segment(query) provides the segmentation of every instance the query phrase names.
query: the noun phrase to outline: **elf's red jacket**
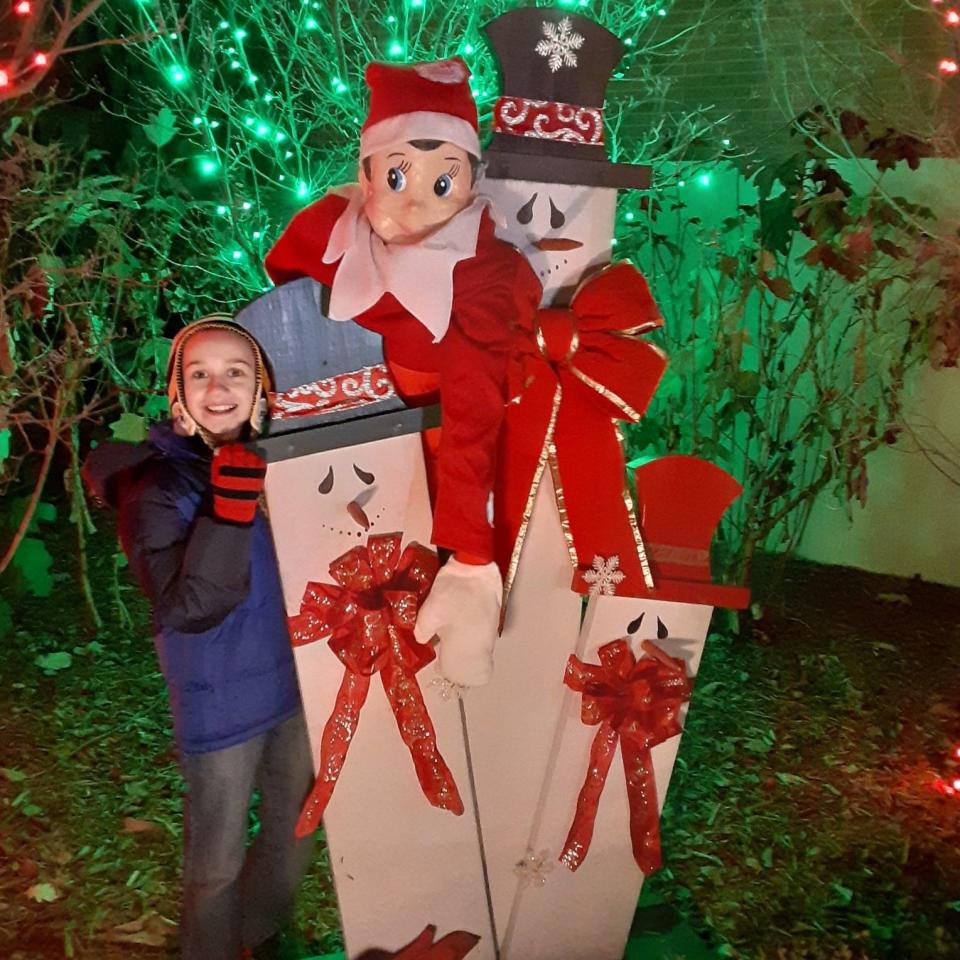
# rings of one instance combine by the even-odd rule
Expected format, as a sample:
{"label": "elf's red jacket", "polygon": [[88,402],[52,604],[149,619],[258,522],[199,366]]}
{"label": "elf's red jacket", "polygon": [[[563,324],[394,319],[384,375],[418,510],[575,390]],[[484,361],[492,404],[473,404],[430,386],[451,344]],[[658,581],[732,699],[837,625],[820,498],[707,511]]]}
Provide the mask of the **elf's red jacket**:
{"label": "elf's red jacket", "polygon": [[[519,322],[528,325],[539,304],[542,289],[527,261],[516,249],[495,237],[492,218],[484,211],[478,235],[476,256],[459,262],[453,270],[453,300],[450,327],[439,343],[433,343],[432,334],[389,293],[354,320],[383,337],[385,357],[404,400],[417,406],[440,401],[443,429],[433,473],[434,511],[433,543],[484,563],[493,559],[493,535],[486,511],[494,480],[497,442],[507,396],[506,375],[512,328]],[[330,286],[339,264],[325,264],[322,259],[332,228],[348,203],[342,196],[329,195],[297,214],[266,256],[265,269],[277,285],[305,275]]]}

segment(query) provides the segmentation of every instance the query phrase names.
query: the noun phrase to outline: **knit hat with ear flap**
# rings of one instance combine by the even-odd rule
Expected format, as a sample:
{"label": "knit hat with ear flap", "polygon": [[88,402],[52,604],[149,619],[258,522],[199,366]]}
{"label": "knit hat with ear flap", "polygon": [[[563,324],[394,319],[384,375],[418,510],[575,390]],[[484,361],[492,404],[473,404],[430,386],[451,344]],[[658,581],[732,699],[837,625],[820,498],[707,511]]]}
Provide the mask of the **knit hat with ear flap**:
{"label": "knit hat with ear flap", "polygon": [[185,345],[195,334],[209,330],[225,330],[240,336],[250,344],[255,358],[255,386],[252,407],[248,418],[253,435],[259,434],[266,407],[266,398],[271,388],[270,372],[259,344],[250,333],[234,321],[231,315],[216,313],[196,320],[181,329],[173,339],[167,367],[167,394],[172,416],[180,420],[188,435],[199,434],[208,446],[214,447],[214,437],[190,415],[185,401],[184,382],[182,359]]}

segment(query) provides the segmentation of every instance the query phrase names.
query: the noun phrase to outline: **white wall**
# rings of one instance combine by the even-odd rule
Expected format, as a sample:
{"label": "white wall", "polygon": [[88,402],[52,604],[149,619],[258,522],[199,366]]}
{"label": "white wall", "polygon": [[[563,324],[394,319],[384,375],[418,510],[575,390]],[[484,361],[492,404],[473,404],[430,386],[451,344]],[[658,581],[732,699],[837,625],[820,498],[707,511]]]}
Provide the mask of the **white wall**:
{"label": "white wall", "polygon": [[[801,556],[821,562],[842,564],[908,577],[918,574],[925,579],[960,586],[960,486],[944,477],[907,437],[895,446],[876,451],[868,460],[868,496],[865,508],[854,505],[852,523],[848,520],[845,508],[829,496],[822,496],[815,506],[799,551]],[[934,370],[924,363],[910,385],[904,412],[904,421],[916,425],[928,439],[940,431],[939,446],[960,456],[960,369]],[[960,165],[953,161],[927,160],[915,172],[901,167],[884,175],[891,192],[931,207],[939,214],[945,231],[955,230],[960,220]],[[960,469],[952,470],[954,477],[960,480]]]}

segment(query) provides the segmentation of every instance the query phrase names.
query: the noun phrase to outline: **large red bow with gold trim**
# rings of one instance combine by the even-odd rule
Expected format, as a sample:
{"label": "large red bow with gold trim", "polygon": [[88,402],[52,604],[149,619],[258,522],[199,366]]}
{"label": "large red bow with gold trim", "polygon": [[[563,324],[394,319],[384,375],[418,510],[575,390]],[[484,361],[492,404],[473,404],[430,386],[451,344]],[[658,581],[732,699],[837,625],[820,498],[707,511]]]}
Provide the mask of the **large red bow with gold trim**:
{"label": "large red bow with gold trim", "polygon": [[591,748],[587,775],[578,797],[576,813],[559,860],[573,871],[585,860],[591,842],[599,801],[618,742],[624,766],[630,814],[630,829],[634,859],[646,876],[661,866],[657,793],[650,748],[683,732],[679,716],[682,705],[690,698],[691,686],[683,660],[671,657],[648,640],[641,645],[648,656],[636,659],[626,638],[603,645],[598,652],[600,665],[586,664],[571,654],[563,683],[583,695],[580,719],[587,725],[600,725]]}
{"label": "large red bow with gold trim", "polygon": [[432,646],[417,643],[413,631],[418,609],[429,590],[438,570],[437,554],[414,542],[401,552],[401,534],[372,535],[365,546],[357,546],[333,561],[328,569],[336,584],[310,582],[305,589],[300,614],[290,618],[291,637],[294,647],[324,639],[346,668],[332,713],[322,733],[320,767],[313,790],[304,805],[295,831],[298,837],[309,834],[317,827],[333,792],[354,735],[373,674],[379,673],[403,740],[410,751],[421,787],[430,804],[462,815],[464,807],[452,775],[437,747],[435,733],[415,674],[436,657]]}
{"label": "large red bow with gold trim", "polygon": [[541,309],[532,322],[518,331],[511,374],[511,394],[515,399],[507,406],[496,495],[497,521],[495,529],[497,555],[508,590],[512,583],[540,479],[548,463],[552,471],[556,496],[576,574],[574,589],[587,590],[582,575],[597,557],[607,560],[616,555],[624,577],[621,592],[643,597],[653,585],[626,485],[623,451],[617,420],[637,422],[649,403],[666,366],[666,358],[656,347],[637,338],[639,334],[662,326],[662,319],[644,278],[631,263],[621,262],[608,268],[580,287],[568,309]]}

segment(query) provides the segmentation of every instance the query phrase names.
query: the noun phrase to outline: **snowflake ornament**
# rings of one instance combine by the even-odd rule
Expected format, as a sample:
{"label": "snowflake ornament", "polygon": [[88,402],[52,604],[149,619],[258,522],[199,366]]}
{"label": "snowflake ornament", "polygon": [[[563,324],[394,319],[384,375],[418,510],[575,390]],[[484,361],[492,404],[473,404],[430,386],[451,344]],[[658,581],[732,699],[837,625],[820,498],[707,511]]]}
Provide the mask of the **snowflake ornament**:
{"label": "snowflake ornament", "polygon": [[547,850],[543,850],[536,854],[529,847],[526,853],[514,866],[514,873],[519,879],[522,886],[544,887],[547,881],[547,875],[554,869],[554,864],[550,858]]}
{"label": "snowflake ornament", "polygon": [[430,686],[434,689],[441,700],[447,702],[458,699],[462,699],[466,687],[448,680],[439,673],[439,668],[437,668],[436,676],[430,681]]}
{"label": "snowflake ornament", "polygon": [[548,65],[552,73],[556,72],[563,67],[575,68],[578,64],[578,59],[574,51],[580,49],[584,42],[584,37],[573,30],[571,21],[569,17],[563,17],[558,24],[548,21],[542,21],[543,39],[538,42],[535,49],[538,54],[548,58]]}
{"label": "snowflake ornament", "polygon": [[626,577],[625,573],[618,569],[620,564],[619,556],[613,555],[608,560],[598,555],[593,558],[592,569],[583,573],[583,580],[589,584],[589,595],[615,595],[616,588]]}

